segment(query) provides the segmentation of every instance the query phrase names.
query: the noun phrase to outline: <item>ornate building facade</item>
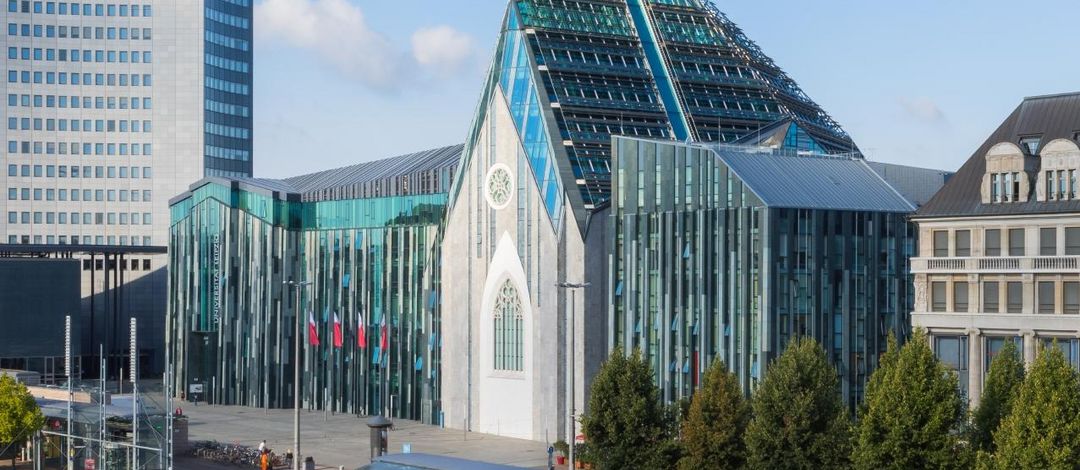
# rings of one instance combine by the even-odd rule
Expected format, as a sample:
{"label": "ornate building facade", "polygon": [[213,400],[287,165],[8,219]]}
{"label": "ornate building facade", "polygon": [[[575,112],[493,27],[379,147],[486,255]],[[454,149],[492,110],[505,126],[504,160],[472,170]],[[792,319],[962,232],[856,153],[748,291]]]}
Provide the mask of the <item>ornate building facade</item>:
{"label": "ornate building facade", "polygon": [[1080,93],[1026,98],[1003,122],[944,187],[914,216],[920,239],[918,256],[911,261],[917,294],[912,319],[915,326],[928,329],[938,357],[955,369],[972,407],[977,406],[990,361],[1006,342],[1015,342],[1030,364],[1040,348],[1058,346],[1073,365],[1080,367],[1080,203],[1077,178],[1080,171]]}

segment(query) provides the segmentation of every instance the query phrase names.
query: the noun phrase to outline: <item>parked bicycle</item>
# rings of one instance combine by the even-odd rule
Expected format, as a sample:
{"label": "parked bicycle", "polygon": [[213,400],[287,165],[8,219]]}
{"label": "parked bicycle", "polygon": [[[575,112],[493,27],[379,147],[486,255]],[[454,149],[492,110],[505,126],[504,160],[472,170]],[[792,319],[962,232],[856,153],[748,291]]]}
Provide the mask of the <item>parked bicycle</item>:
{"label": "parked bicycle", "polygon": [[[235,465],[245,467],[258,467],[260,463],[260,454],[258,449],[238,444],[224,444],[214,441],[194,441],[189,455],[194,457],[218,463]],[[274,468],[284,468],[285,460],[280,456],[271,454]]]}

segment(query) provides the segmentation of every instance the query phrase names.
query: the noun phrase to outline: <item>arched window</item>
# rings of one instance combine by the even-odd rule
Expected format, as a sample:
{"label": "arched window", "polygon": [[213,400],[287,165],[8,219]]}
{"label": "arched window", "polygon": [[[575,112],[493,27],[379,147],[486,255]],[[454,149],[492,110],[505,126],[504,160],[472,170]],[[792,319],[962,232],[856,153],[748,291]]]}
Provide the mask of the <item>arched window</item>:
{"label": "arched window", "polygon": [[508,278],[503,283],[498,292],[493,312],[494,332],[494,366],[495,370],[518,371],[523,371],[523,312],[519,294],[517,289]]}

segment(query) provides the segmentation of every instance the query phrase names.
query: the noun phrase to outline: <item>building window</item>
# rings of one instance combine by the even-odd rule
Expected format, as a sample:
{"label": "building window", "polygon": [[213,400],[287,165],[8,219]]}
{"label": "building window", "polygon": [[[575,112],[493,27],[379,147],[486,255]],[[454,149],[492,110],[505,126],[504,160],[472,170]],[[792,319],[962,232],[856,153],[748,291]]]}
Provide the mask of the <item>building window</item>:
{"label": "building window", "polygon": [[1080,282],[1063,282],[1063,313],[1068,314],[1080,314]]}
{"label": "building window", "polygon": [[1023,290],[1021,282],[1006,282],[1006,303],[1007,313],[1022,313],[1023,307]]}
{"label": "building window", "polygon": [[1043,314],[1052,314],[1055,310],[1055,286],[1053,281],[1042,281],[1037,283],[1038,293],[1038,313]]}
{"label": "building window", "polygon": [[1045,172],[1044,173],[1045,197],[1047,201],[1055,199],[1055,196],[1057,193],[1054,188],[1054,171],[1050,170]]}
{"label": "building window", "polygon": [[[985,256],[1001,256],[1001,233],[1000,229],[987,229],[984,233]],[[1078,238],[1078,242],[1080,242],[1080,238]]]}
{"label": "building window", "polygon": [[955,256],[960,257],[968,257],[971,255],[970,248],[970,230],[957,230],[955,233]]}
{"label": "building window", "polygon": [[1038,151],[1041,140],[1041,136],[1030,136],[1026,137],[1022,137],[1019,142],[1021,147],[1030,155],[1037,155],[1037,151]]}
{"label": "building window", "polygon": [[494,368],[498,370],[523,371],[523,316],[522,307],[518,290],[508,278],[502,285],[495,302],[494,312]]}
{"label": "building window", "polygon": [[1065,238],[1064,242],[1065,246],[1065,255],[1072,256],[1080,255],[1080,227],[1065,227]]}
{"label": "building window", "polygon": [[1041,348],[1046,348],[1057,347],[1062,352],[1065,359],[1075,370],[1080,370],[1080,340],[1073,338],[1064,338],[1040,337]]}
{"label": "building window", "polygon": [[1019,228],[1015,229],[1009,229],[1008,232],[1009,256],[1024,256],[1024,229]]}
{"label": "building window", "polygon": [[968,336],[939,336],[934,338],[934,347],[935,353],[939,360],[947,366],[957,372],[961,393],[967,397],[969,383],[968,372]]}
{"label": "building window", "polygon": [[983,312],[988,313],[1000,313],[999,299],[1000,301],[999,292],[999,283],[995,281],[993,282],[983,282]]}
{"label": "building window", "polygon": [[953,285],[954,289],[953,296],[953,312],[968,312],[968,300],[969,284],[966,282],[955,282]]}
{"label": "building window", "polygon": [[945,312],[947,307],[946,294],[946,282],[936,281],[931,283],[931,312]]}
{"label": "building window", "polygon": [[988,372],[993,359],[1008,342],[1012,342],[1016,347],[1019,354],[1022,354],[1022,337],[985,337],[985,356],[984,375]]}
{"label": "building window", "polygon": [[1056,228],[1040,228],[1040,256],[1055,256],[1057,252],[1056,245]]}
{"label": "building window", "polygon": [[1068,197],[1067,191],[1068,191],[1066,179],[1067,175],[1066,171],[1062,170],[1057,170],[1057,178],[1058,182],[1057,189],[1057,198],[1060,200],[1066,200]]}
{"label": "building window", "polygon": [[933,247],[934,257],[948,257],[948,232],[943,230],[933,231]]}
{"label": "building window", "polygon": [[[1019,202],[1021,175],[1018,171],[998,174],[991,174],[991,202]],[[1004,187],[999,190],[999,183]]]}

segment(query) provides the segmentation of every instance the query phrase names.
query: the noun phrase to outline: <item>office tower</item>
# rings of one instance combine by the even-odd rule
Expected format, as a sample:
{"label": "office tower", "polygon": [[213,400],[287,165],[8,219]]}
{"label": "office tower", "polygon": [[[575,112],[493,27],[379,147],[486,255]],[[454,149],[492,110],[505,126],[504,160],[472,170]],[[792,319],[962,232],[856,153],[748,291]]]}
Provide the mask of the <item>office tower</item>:
{"label": "office tower", "polygon": [[[162,364],[166,280],[164,248],[168,239],[169,199],[206,175],[250,176],[252,171],[252,2],[248,0],[15,1],[6,1],[0,9],[0,24],[6,25],[3,92],[2,161],[0,165],[0,244],[43,245],[35,248],[11,248],[4,251],[73,256],[81,261],[83,353],[95,355],[104,341],[107,353],[122,362],[125,340],[119,337],[129,316],[137,316],[145,332],[139,337],[151,357],[152,371]],[[87,366],[96,369],[97,360],[88,360]]]}
{"label": "office tower", "polygon": [[7,27],[4,92],[6,99],[3,141],[6,145],[0,182],[6,194],[0,202],[4,216],[0,223],[0,242],[34,244],[164,245],[167,239],[168,199],[205,175],[251,176],[252,168],[252,9],[250,0],[155,1],[100,2],[9,1],[1,15]]}

